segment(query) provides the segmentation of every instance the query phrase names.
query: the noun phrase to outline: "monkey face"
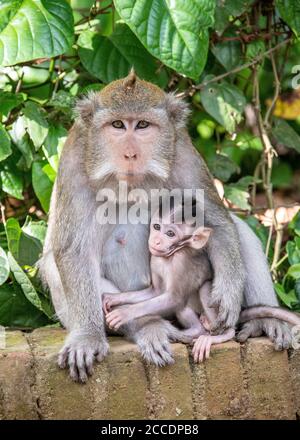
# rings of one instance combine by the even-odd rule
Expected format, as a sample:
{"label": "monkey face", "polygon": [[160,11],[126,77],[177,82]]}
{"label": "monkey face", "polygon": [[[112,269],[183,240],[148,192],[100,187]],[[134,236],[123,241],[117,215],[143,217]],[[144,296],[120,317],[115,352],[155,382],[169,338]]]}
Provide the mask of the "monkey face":
{"label": "monkey face", "polygon": [[206,245],[212,231],[211,229],[203,226],[197,227],[184,223],[180,223],[180,224],[172,222],[170,218],[160,219],[159,214],[155,214],[151,221],[149,238],[148,243],[150,253],[155,256],[165,257],[169,257],[179,250],[188,247],[196,250],[200,250]]}
{"label": "monkey face", "polygon": [[162,109],[153,110],[140,114],[116,112],[100,112],[95,116],[94,121],[95,130],[90,139],[96,160],[93,167],[93,174],[97,179],[101,179],[107,175],[107,173],[112,173],[117,180],[125,180],[130,184],[137,184],[143,181],[147,175],[152,175],[164,180],[169,177],[170,165],[170,154],[172,157],[174,142],[166,115]]}
{"label": "monkey face", "polygon": [[172,94],[166,94],[159,87],[138,78],[132,70],[128,77],[115,81],[108,85],[99,93],[93,93],[79,101],[76,108],[82,130],[82,139],[87,140],[85,160],[87,172],[89,179],[100,182],[111,178],[128,181],[131,185],[141,185],[153,176],[157,181],[163,182],[168,179],[175,159],[175,146],[176,132],[185,127],[188,110],[186,103],[177,98]]}

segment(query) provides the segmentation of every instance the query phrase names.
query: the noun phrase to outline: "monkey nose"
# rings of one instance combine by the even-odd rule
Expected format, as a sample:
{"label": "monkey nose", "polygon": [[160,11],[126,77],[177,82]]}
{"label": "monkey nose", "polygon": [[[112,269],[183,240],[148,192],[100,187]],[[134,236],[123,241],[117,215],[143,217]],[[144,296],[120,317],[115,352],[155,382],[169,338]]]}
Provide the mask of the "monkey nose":
{"label": "monkey nose", "polygon": [[136,160],[137,158],[137,154],[133,152],[131,153],[132,152],[128,152],[124,154],[125,159],[128,160]]}

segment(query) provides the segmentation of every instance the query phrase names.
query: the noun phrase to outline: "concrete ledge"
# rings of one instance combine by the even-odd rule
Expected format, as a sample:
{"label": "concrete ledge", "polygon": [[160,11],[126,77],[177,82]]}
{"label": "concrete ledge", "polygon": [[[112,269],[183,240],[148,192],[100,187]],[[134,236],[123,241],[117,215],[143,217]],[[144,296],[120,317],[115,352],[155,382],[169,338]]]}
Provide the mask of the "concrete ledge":
{"label": "concrete ledge", "polygon": [[181,344],[173,344],[175,364],[161,369],[146,365],[142,360],[135,346],[119,337],[110,338],[111,351],[105,361],[95,367],[94,375],[86,385],[77,384],[72,382],[65,371],[61,371],[56,364],[57,353],[63,342],[65,331],[58,329],[39,329],[29,334],[13,331],[7,331],[7,348],[0,351],[0,419],[294,419],[300,415],[300,351],[291,351],[289,358],[287,352],[276,352],[270,342],[264,338],[251,339],[248,343],[242,345],[232,342],[213,347],[211,358],[203,364],[195,365],[190,358],[188,348]]}

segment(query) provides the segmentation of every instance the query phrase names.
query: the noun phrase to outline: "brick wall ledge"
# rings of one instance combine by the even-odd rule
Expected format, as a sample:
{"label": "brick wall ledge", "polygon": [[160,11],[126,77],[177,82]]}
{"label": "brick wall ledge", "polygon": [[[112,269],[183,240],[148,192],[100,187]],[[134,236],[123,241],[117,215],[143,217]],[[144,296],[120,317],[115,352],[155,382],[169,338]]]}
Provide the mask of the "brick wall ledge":
{"label": "brick wall ledge", "polygon": [[181,344],[172,344],[176,364],[163,368],[146,365],[142,360],[135,345],[117,337],[110,338],[111,351],[109,355],[101,364],[97,364],[94,374],[88,383],[84,385],[73,383],[69,378],[66,372],[59,369],[56,363],[57,355],[66,333],[60,329],[48,329],[44,328],[28,333],[9,330],[6,334],[6,348],[0,351],[0,419],[294,419],[300,416],[300,351],[276,352],[270,342],[265,338],[255,338],[242,345],[232,341],[212,348],[211,358],[203,364],[195,365],[190,358],[188,348]]}

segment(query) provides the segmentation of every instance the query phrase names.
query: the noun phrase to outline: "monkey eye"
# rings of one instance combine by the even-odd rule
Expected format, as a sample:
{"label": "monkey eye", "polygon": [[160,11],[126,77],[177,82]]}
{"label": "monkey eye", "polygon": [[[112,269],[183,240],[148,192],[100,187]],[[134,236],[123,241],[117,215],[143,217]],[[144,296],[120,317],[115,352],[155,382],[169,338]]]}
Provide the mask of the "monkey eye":
{"label": "monkey eye", "polygon": [[136,129],[142,129],[146,128],[150,125],[149,122],[145,121],[146,120],[141,120],[141,122],[140,120],[136,126]]}
{"label": "monkey eye", "polygon": [[160,230],[160,225],[158,224],[153,224],[153,228],[156,230]]}
{"label": "monkey eye", "polygon": [[166,236],[167,235],[170,237],[174,237],[175,235],[176,234],[172,231],[170,230],[166,232]]}
{"label": "monkey eye", "polygon": [[112,124],[113,127],[118,129],[122,129],[125,128],[124,123],[120,120],[115,120],[117,121],[113,121]]}

